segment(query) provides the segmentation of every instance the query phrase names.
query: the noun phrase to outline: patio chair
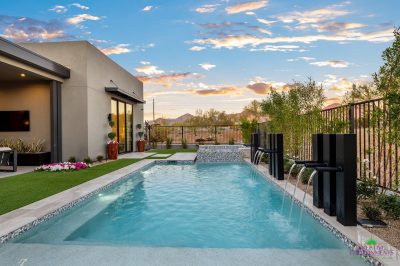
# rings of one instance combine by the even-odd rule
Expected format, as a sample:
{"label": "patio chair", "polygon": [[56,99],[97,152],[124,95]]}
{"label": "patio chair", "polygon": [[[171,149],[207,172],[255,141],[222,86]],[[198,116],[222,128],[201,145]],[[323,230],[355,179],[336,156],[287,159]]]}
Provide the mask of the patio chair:
{"label": "patio chair", "polygon": [[[17,170],[17,152],[7,147],[0,147],[0,171],[9,171],[16,172]],[[2,168],[5,167],[6,167],[6,169]]]}

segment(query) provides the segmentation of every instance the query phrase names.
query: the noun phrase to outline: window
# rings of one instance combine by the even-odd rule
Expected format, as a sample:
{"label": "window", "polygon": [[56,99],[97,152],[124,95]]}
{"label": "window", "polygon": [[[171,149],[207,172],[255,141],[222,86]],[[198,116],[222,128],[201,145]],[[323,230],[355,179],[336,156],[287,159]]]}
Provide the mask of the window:
{"label": "window", "polygon": [[133,106],[130,104],[119,100],[111,99],[111,108],[112,118],[115,124],[112,130],[116,135],[119,143],[119,153],[129,152],[133,151]]}

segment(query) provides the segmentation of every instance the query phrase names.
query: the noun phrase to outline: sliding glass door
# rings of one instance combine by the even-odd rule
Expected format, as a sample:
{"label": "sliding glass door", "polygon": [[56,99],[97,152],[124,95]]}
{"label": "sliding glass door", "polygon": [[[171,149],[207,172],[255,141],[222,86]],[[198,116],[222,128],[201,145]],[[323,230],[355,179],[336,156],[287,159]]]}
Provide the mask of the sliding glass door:
{"label": "sliding glass door", "polygon": [[118,100],[112,99],[111,103],[111,107],[112,117],[115,124],[113,128],[113,132],[115,132],[117,137],[117,141],[119,142],[119,153],[129,152],[133,151],[133,107],[131,104]]}

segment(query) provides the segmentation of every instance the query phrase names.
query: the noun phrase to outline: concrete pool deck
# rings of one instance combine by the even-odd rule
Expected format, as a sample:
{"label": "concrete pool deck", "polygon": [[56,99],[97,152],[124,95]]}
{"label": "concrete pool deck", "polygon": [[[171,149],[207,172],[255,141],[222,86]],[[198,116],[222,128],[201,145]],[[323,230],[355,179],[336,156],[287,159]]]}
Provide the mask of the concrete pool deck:
{"label": "concrete pool deck", "polygon": [[[271,249],[233,249],[199,248],[173,248],[110,246],[66,245],[22,244],[8,244],[0,250],[0,264],[7,265],[30,265],[51,266],[56,265],[65,266],[73,265],[77,266],[92,265],[100,266],[119,265],[140,265],[157,266],[161,265],[172,266],[190,266],[204,265],[211,266],[215,265],[222,266],[264,265],[291,266],[305,265],[310,266],[326,266],[343,265],[350,266],[363,265],[358,257],[348,256],[348,251],[340,250],[328,250],[324,249],[318,250]],[[3,254],[7,254],[6,258]]]}
{"label": "concrete pool deck", "polygon": [[[0,264],[33,265],[86,265],[95,263],[99,265],[132,265],[132,263],[139,265],[269,265],[319,265],[359,265],[347,251],[348,256],[343,256],[343,250],[319,250],[243,249],[213,249],[173,248],[153,247],[149,248],[113,246],[25,244],[5,243],[0,250]],[[132,173],[150,165],[157,160],[146,159],[136,163],[42,200],[0,216],[0,243],[8,240],[5,236],[27,225],[31,224],[45,216],[67,205],[117,181]],[[331,217],[323,213],[323,211],[312,206],[312,196],[306,195],[305,205],[348,238],[355,243],[363,244],[372,237],[381,245],[386,248],[394,251],[394,256],[379,259],[385,265],[399,265],[400,257],[399,251],[361,227],[345,227],[338,223],[335,217]],[[161,161],[194,161],[197,153],[177,153],[174,159],[169,158]],[[278,181],[270,177],[265,167],[261,165],[255,167],[267,178],[283,189],[286,181]],[[301,202],[304,194],[303,190],[297,190],[295,198]],[[294,186],[289,183],[286,191],[293,192]],[[315,258],[310,262],[309,257]]]}

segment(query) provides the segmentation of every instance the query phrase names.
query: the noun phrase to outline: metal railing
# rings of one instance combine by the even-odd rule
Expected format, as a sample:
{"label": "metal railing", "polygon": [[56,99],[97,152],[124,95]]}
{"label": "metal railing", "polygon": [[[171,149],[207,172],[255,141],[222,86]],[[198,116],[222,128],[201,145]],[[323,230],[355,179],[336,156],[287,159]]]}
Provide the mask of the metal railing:
{"label": "metal railing", "polygon": [[149,144],[153,145],[156,144],[165,144],[169,138],[172,144],[180,144],[184,143],[189,144],[242,144],[243,142],[240,125],[221,125],[199,126],[170,126],[152,125],[147,128],[147,137]]}
{"label": "metal railing", "polygon": [[[400,153],[398,143],[393,143],[389,138],[392,128],[392,123],[386,112],[387,107],[383,99],[378,99],[349,104],[321,111],[321,120],[309,119],[307,125],[303,130],[301,145],[294,150],[290,147],[284,148],[289,156],[303,160],[307,160],[311,159],[311,135],[315,133],[353,133],[357,135],[357,163],[358,179],[367,176],[376,178],[378,183],[382,187],[392,189],[397,187],[400,182],[400,175],[399,171],[400,167]],[[260,125],[259,127],[261,131],[267,131],[266,126]]]}

